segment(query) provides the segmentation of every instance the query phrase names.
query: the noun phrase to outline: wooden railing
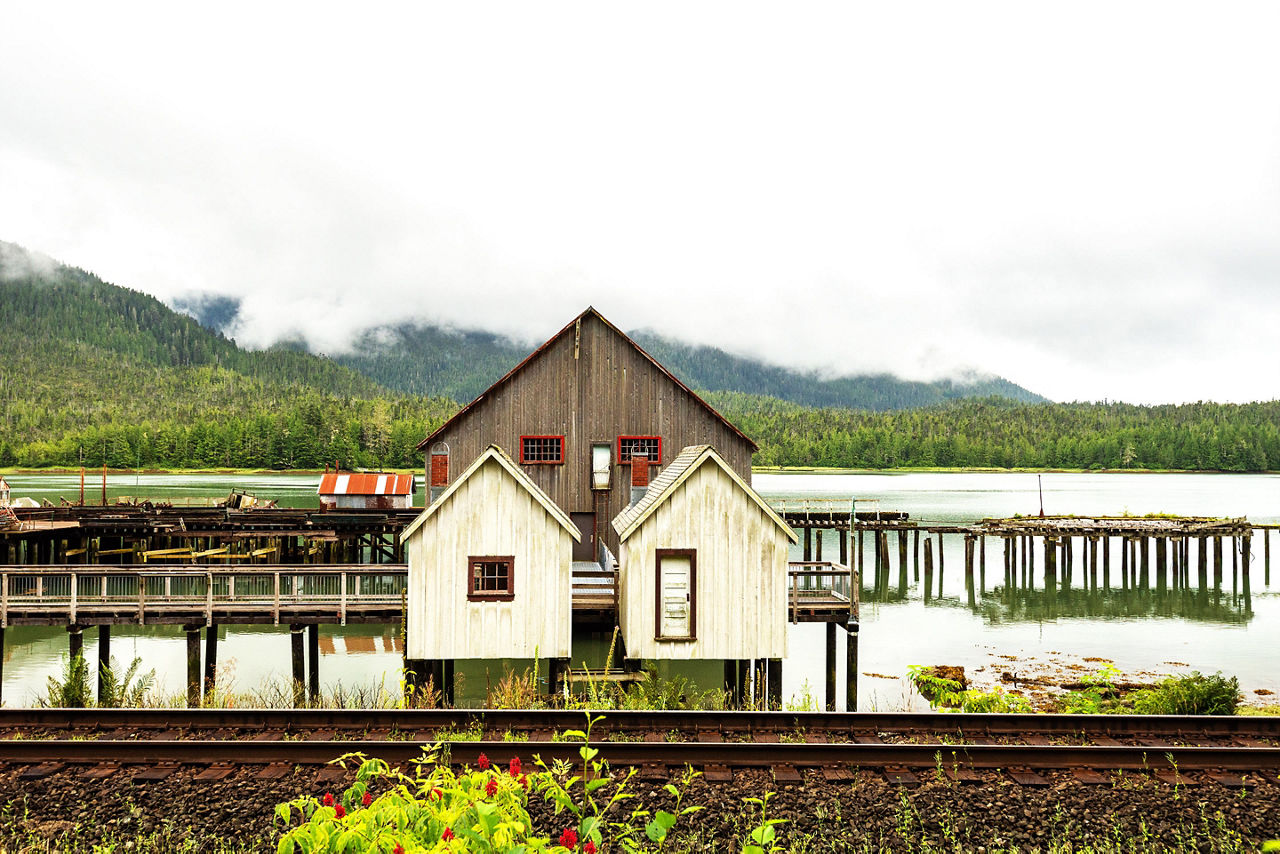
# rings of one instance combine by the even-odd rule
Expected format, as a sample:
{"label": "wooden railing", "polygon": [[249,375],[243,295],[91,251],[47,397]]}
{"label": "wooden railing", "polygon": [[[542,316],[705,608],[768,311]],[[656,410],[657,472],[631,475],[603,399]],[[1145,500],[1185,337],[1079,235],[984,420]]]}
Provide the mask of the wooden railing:
{"label": "wooden railing", "polygon": [[82,566],[0,567],[0,627],[7,627],[12,617],[40,615],[63,617],[72,625],[82,618],[92,622],[107,615],[129,615],[141,624],[170,614],[203,619],[206,625],[221,620],[270,615],[274,624],[281,622],[281,614],[322,613],[346,624],[349,613],[400,608],[407,585],[407,566],[394,564],[359,566],[190,566],[161,568],[153,565],[117,566]]}
{"label": "wooden railing", "polygon": [[859,607],[860,585],[857,571],[828,561],[802,561],[789,563],[789,604],[793,623],[798,621],[800,608],[835,612],[848,611],[853,618],[857,617]]}

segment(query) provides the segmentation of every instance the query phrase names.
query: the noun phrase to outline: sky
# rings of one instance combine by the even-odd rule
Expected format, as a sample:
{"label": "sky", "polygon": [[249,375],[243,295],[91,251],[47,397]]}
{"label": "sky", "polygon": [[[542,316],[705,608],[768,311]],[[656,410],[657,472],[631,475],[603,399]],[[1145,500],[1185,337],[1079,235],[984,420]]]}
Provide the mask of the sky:
{"label": "sky", "polygon": [[301,335],[319,352],[340,353],[366,327],[409,320],[495,330],[532,343],[547,337],[590,303],[615,323],[832,375],[886,371],[917,380],[979,372],[1000,375],[1056,400],[1247,401],[1280,396],[1280,3],[649,3],[75,4],[19,1],[5,4],[0,35],[0,237],[168,301],[210,292],[244,300],[234,337],[249,347]]}

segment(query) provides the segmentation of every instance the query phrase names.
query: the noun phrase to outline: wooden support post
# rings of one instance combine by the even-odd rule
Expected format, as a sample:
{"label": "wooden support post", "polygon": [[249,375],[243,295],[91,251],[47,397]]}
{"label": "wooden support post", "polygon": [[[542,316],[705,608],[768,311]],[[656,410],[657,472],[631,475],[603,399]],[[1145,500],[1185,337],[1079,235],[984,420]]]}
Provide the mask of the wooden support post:
{"label": "wooden support post", "polygon": [[754,707],[758,709],[767,709],[766,678],[766,659],[753,659],[753,693]]}
{"label": "wooden support post", "polygon": [[73,624],[68,626],[69,648],[69,658],[74,659],[78,656],[83,657],[83,634],[82,627],[78,625]]}
{"label": "wooden support post", "polygon": [[1223,571],[1223,545],[1221,537],[1214,537],[1213,550],[1213,582],[1215,595],[1220,595],[1221,591]]}
{"label": "wooden support post", "polygon": [[110,667],[110,638],[111,628],[109,624],[98,625],[98,678],[97,697],[99,706],[106,706],[108,701],[105,691]]}
{"label": "wooden support post", "polygon": [[192,708],[199,708],[201,701],[201,671],[200,644],[200,625],[188,625],[184,627],[186,635],[187,661],[187,707]]}
{"label": "wooden support post", "polygon": [[[854,622],[847,625],[846,650],[846,711],[855,712],[858,708],[858,650],[859,628],[858,623]],[[926,562],[928,553],[928,545],[926,541]]]}
{"label": "wooden support post", "polygon": [[[736,695],[738,662],[734,659],[724,659],[723,664],[723,687],[729,708],[735,708],[739,702]],[[557,686],[558,676],[556,664],[562,659],[554,659],[552,663],[552,670],[549,682],[549,691],[554,696],[558,693]]]}
{"label": "wooden support post", "polygon": [[979,592],[981,596],[985,597],[985,554],[986,550],[985,545],[986,539],[985,535],[979,535]]}
{"label": "wooden support post", "polygon": [[917,528],[913,533],[914,573],[914,581],[919,584],[920,578],[920,571],[921,567],[920,562],[921,558],[920,553],[920,532]]}
{"label": "wooden support post", "polygon": [[319,641],[319,624],[309,624],[307,628],[308,700],[314,704],[318,703],[320,696]]}
{"label": "wooden support post", "polygon": [[1263,529],[1264,553],[1264,584],[1269,587],[1270,583],[1271,549],[1270,545],[1271,529]]}
{"label": "wooden support post", "polygon": [[454,706],[455,696],[455,659],[443,659],[441,666],[441,689],[442,705],[449,707]]}
{"label": "wooden support post", "polygon": [[839,557],[839,564],[845,567],[849,567],[848,556],[848,540],[851,532],[845,530],[838,531],[839,538],[839,547],[838,551]]}
{"label": "wooden support post", "polygon": [[1110,568],[1111,564],[1110,553],[1110,543],[1111,539],[1108,535],[1102,538],[1103,566],[1103,589],[1109,591],[1110,587]]}
{"label": "wooden support post", "polygon": [[1209,562],[1208,557],[1208,539],[1204,536],[1197,537],[1198,543],[1198,559],[1197,563],[1199,588],[1202,594],[1207,593],[1208,585]]}
{"label": "wooden support post", "polygon": [[805,527],[803,537],[803,562],[809,562],[813,561],[812,540],[813,529],[810,527]]}
{"label": "wooden support post", "polygon": [[1150,589],[1150,569],[1149,565],[1150,549],[1150,537],[1143,536],[1139,542],[1138,546],[1140,553],[1140,576],[1139,585],[1141,589],[1145,591]]}
{"label": "wooden support post", "polygon": [[1244,610],[1251,613],[1251,582],[1250,578],[1251,546],[1251,532],[1247,530],[1241,538],[1241,584]]}
{"label": "wooden support post", "polygon": [[1058,544],[1055,537],[1047,536],[1043,538],[1044,542],[1045,577],[1044,587],[1047,597],[1050,602],[1055,600],[1057,589],[1057,558]]}
{"label": "wooden support post", "polygon": [[924,544],[924,600],[927,604],[932,598],[933,566],[933,542],[931,538],[926,538]]}
{"label": "wooden support post", "polygon": [[899,595],[905,597],[907,593],[908,581],[908,536],[906,530],[898,530],[898,579]]}
{"label": "wooden support post", "polygon": [[216,683],[216,674],[218,654],[218,627],[216,623],[210,623],[205,630],[204,690],[207,696],[212,696]]}
{"label": "wooden support post", "polygon": [[857,569],[860,578],[865,579],[865,553],[864,530],[858,528],[857,535],[857,553],[856,557]]}
{"label": "wooden support post", "polygon": [[823,538],[824,531],[820,528],[815,531],[814,555],[817,562],[823,562]]}
{"label": "wooden support post", "polygon": [[965,585],[969,606],[973,608],[976,604],[974,574],[975,550],[975,543],[972,535],[966,534],[964,538],[965,568]]}
{"label": "wooden support post", "polygon": [[303,706],[305,695],[305,682],[306,678],[304,648],[305,648],[304,627],[293,623],[290,627],[292,677],[294,689],[295,706]]}
{"label": "wooden support post", "polygon": [[[1157,592],[1162,594],[1166,592],[1167,584],[1166,574],[1167,568],[1167,538],[1163,536],[1158,536],[1155,542],[1156,580]],[[1204,543],[1202,539],[1202,556]]]}
{"label": "wooden support post", "polygon": [[837,649],[837,628],[835,622],[827,622],[826,627],[826,671],[825,694],[825,706],[827,711],[836,711],[837,676],[837,665],[836,661]]}
{"label": "wooden support post", "polygon": [[1125,537],[1121,539],[1121,548],[1122,558],[1121,563],[1122,589],[1126,591],[1129,589],[1130,559],[1130,543],[1129,538]]}
{"label": "wooden support post", "polygon": [[783,666],[782,659],[768,659],[768,705],[770,709],[782,710],[782,676]]}

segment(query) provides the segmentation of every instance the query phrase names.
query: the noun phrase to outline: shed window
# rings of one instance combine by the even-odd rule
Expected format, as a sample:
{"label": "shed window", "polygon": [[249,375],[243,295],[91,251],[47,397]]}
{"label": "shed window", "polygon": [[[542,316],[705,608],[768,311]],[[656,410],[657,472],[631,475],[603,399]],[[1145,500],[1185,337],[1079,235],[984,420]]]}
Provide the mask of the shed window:
{"label": "shed window", "polygon": [[468,559],[468,599],[484,601],[509,601],[513,599],[513,556],[473,556]]}
{"label": "shed window", "polygon": [[562,464],[564,459],[564,436],[521,436],[521,464]]}
{"label": "shed window", "polygon": [[620,464],[630,463],[633,454],[647,456],[649,463],[660,465],[662,461],[661,456],[661,437],[655,436],[619,436],[617,457]]}

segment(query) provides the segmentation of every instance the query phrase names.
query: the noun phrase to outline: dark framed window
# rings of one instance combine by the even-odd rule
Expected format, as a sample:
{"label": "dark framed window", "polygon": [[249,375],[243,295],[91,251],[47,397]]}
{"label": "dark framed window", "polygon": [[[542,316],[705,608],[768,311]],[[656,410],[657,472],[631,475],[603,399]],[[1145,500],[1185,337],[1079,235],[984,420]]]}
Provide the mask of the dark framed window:
{"label": "dark framed window", "polygon": [[617,459],[620,465],[630,463],[632,454],[642,454],[646,455],[650,464],[661,464],[662,439],[658,436],[618,436]]}
{"label": "dark framed window", "polygon": [[564,460],[564,436],[521,436],[521,464],[562,464]]}
{"label": "dark framed window", "polygon": [[514,587],[513,556],[473,556],[468,558],[467,577],[468,599],[475,601],[511,601],[514,597]]}

